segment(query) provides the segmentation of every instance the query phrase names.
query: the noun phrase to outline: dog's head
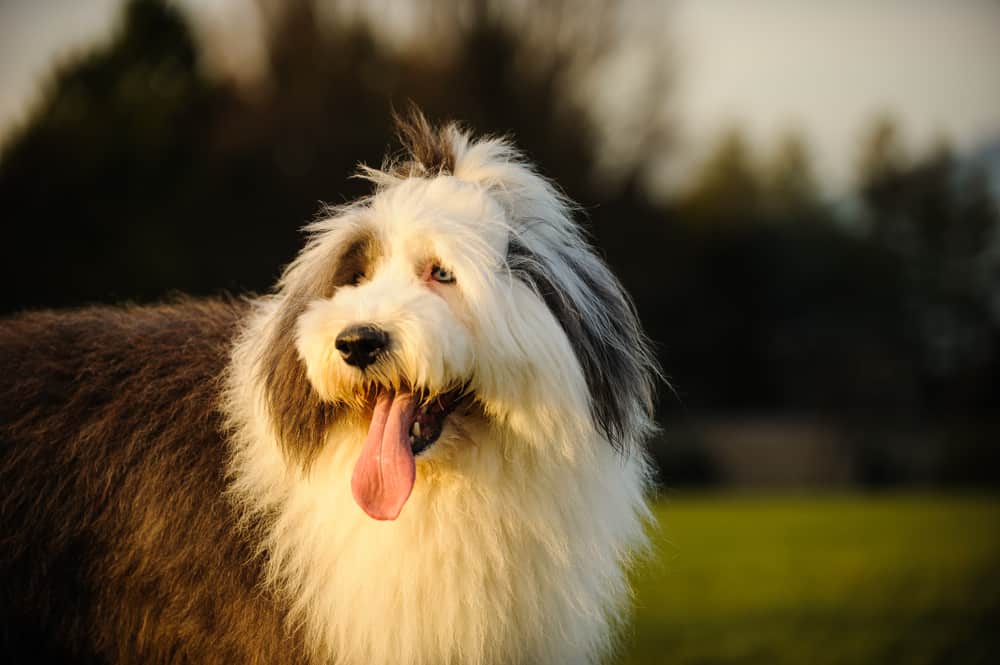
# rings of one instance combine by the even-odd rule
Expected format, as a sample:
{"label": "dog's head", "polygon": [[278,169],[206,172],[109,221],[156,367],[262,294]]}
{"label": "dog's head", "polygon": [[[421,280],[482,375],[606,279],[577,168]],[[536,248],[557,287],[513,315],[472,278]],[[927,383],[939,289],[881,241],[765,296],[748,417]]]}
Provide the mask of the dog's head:
{"label": "dog's head", "polygon": [[417,461],[459,454],[486,441],[515,442],[535,455],[573,456],[573,440],[599,438],[627,453],[649,429],[655,366],[629,298],[572,221],[568,202],[503,139],[475,140],[454,125],[434,130],[417,114],[400,124],[405,154],[379,169],[362,170],[376,188],[372,196],[335,210],[309,226],[309,244],[283,275],[277,295],[279,305],[260,368],[273,430],[288,455],[307,466],[325,445],[325,434],[335,421],[355,417],[368,431],[351,480],[355,499],[375,519],[395,519],[412,490]]}

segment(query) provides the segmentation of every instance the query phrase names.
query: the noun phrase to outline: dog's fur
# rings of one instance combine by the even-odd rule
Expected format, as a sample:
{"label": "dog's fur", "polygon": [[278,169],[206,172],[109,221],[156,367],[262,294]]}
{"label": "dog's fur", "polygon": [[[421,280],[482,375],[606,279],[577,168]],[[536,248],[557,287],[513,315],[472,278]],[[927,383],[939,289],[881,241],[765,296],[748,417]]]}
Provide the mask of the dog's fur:
{"label": "dog's fur", "polygon": [[[401,127],[406,153],[380,168],[362,171],[376,186],[372,196],[335,210],[308,227],[309,240],[270,296],[246,301],[182,301],[154,307],[100,308],[23,315],[0,324],[0,493],[0,659],[5,662],[184,663],[336,663],[345,665],[582,664],[598,662],[609,650],[627,602],[626,567],[642,543],[648,471],[640,445],[650,430],[654,364],[631,304],[618,283],[582,237],[565,200],[502,139],[473,140],[455,125],[433,130],[418,113]],[[439,441],[418,457],[412,493],[396,521],[372,520],[352,498],[351,478],[368,430],[372,392],[409,387],[434,395],[457,388],[468,395],[447,419]],[[378,324],[392,335],[389,351],[364,372],[345,363],[333,346],[339,331],[357,322]],[[457,281],[445,284],[427,276],[432,264],[447,266]]]}

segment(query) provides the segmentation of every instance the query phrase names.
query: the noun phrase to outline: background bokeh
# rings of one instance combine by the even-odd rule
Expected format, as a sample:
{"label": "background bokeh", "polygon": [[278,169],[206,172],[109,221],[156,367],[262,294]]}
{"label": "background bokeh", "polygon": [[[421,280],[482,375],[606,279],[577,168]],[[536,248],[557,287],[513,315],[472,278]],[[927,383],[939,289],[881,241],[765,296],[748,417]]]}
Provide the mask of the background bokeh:
{"label": "background bokeh", "polygon": [[[649,447],[661,474],[654,554],[636,573],[639,613],[623,636],[622,663],[991,662],[1000,620],[1000,96],[1000,49],[981,55],[982,34],[1000,36],[1000,5],[988,2],[899,4],[835,13],[815,3],[716,3],[714,23],[702,16],[701,43],[743,49],[747,67],[722,82],[737,92],[725,122],[700,123],[698,115],[728,99],[717,92],[689,101],[699,79],[721,87],[677,24],[692,3],[471,1],[350,2],[329,0],[178,2],[95,2],[114,22],[99,37],[59,52],[18,112],[4,116],[0,154],[2,313],[99,302],[154,301],[171,293],[265,292],[302,244],[298,228],[326,202],[338,203],[366,192],[365,182],[349,179],[359,161],[376,165],[393,145],[390,112],[415,102],[434,120],[457,119],[478,132],[506,133],[580,204],[594,241],[631,292],[670,379],[658,406],[663,431]],[[808,119],[776,117],[750,103],[788,93],[819,105],[807,115],[817,118],[872,84],[864,77],[893,57],[891,76],[916,96],[869,95],[870,108],[848,136],[814,155]],[[0,8],[6,72],[18,72],[10,58],[38,58],[33,42],[91,20],[78,4],[4,1]],[[924,44],[908,11],[926,17],[928,64],[891,51],[895,39]],[[968,97],[930,65],[953,62],[976,93]],[[945,127],[915,141],[906,128],[929,113]],[[804,52],[821,37],[830,62]],[[762,136],[753,123],[777,128]]]}

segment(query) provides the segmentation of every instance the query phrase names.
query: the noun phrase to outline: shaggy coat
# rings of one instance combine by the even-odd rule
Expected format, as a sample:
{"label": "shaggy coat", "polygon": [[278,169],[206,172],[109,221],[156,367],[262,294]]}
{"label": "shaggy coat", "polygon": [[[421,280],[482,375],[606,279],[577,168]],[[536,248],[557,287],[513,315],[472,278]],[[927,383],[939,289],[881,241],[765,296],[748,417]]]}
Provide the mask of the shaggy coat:
{"label": "shaggy coat", "polygon": [[0,335],[4,374],[0,387],[3,453],[0,477],[0,661],[11,663],[71,662],[90,663],[305,663],[294,633],[283,624],[283,611],[269,595],[260,592],[261,562],[246,534],[235,528],[237,513],[225,497],[227,449],[218,402],[232,339],[246,305],[223,302],[182,302],[150,308],[97,308],[68,313],[37,312],[2,323]]}
{"label": "shaggy coat", "polygon": [[475,140],[454,125],[435,130],[416,114],[399,129],[406,151],[380,168],[362,170],[375,187],[372,196],[327,213],[307,227],[308,242],[270,295],[243,301],[179,301],[163,305],[30,313],[0,323],[0,662],[406,665],[595,664],[609,653],[628,604],[627,566],[645,542],[647,467],[641,444],[650,431],[655,365],[629,299],[571,219],[569,204],[502,139]]}

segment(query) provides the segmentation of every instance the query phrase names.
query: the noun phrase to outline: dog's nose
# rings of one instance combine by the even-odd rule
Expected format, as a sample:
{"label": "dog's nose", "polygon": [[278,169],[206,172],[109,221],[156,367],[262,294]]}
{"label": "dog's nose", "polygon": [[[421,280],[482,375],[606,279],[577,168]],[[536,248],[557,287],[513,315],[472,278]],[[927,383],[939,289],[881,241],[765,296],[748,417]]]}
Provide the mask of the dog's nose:
{"label": "dog's nose", "polygon": [[385,331],[377,327],[369,325],[358,325],[346,329],[339,334],[335,341],[335,346],[347,364],[363,369],[374,362],[387,346],[389,341],[389,336]]}

